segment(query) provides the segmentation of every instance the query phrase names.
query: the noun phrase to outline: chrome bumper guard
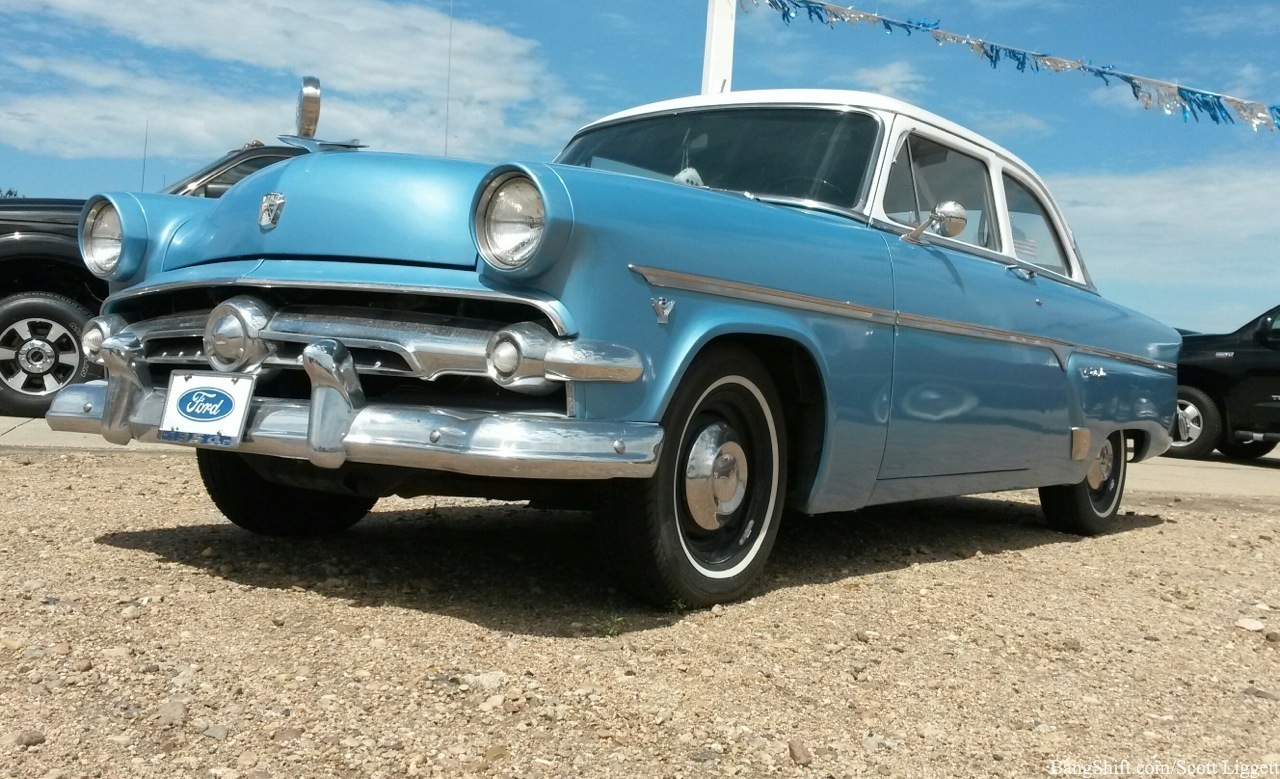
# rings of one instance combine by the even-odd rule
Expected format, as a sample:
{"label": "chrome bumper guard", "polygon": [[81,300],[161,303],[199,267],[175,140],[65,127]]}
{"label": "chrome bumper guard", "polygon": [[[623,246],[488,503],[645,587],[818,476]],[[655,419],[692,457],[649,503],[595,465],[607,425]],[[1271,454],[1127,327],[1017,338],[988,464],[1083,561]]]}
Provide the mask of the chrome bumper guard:
{"label": "chrome bumper guard", "polygon": [[[664,433],[659,424],[584,420],[541,414],[493,414],[480,411],[366,402],[350,353],[340,341],[323,338],[305,347],[302,363],[313,386],[310,401],[254,398],[241,442],[230,451],[308,460],[320,468],[334,468],[353,462],[445,471],[479,476],[560,479],[647,478],[654,473]],[[126,333],[106,339],[101,351],[109,379],[68,386],[59,393],[45,419],[57,431],[99,433],[112,443],[162,442],[160,424],[168,389],[151,387],[138,338]]]}

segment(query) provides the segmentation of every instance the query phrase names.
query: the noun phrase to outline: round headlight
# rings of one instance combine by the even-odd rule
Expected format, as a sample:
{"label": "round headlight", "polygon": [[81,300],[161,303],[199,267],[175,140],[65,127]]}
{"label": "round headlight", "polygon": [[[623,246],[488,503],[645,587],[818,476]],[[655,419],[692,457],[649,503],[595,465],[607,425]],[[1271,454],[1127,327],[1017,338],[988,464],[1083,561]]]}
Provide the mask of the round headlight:
{"label": "round headlight", "polygon": [[482,256],[497,269],[514,269],[525,265],[535,254],[542,240],[546,222],[543,198],[536,185],[528,178],[519,174],[512,174],[495,180],[489,187],[485,197],[481,201],[477,233]]}
{"label": "round headlight", "polygon": [[82,250],[84,262],[91,272],[100,277],[107,277],[114,271],[120,262],[122,249],[122,231],[119,213],[109,201],[103,200],[93,206],[84,222],[82,238]]}

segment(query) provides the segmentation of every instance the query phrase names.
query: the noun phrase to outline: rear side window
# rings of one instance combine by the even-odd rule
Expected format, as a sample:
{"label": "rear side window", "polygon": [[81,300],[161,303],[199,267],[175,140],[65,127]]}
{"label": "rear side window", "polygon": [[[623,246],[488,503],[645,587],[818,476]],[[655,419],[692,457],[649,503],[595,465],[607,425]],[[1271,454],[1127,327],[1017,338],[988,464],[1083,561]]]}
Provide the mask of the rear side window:
{"label": "rear side window", "polygon": [[1043,204],[1031,191],[1015,179],[1004,174],[1003,181],[1009,212],[1015,255],[1018,259],[1066,276],[1070,274],[1062,244]]}
{"label": "rear side window", "polygon": [[910,135],[901,146],[890,170],[883,206],[887,217],[911,228],[926,220],[937,205],[946,201],[956,201],[967,210],[968,223],[956,240],[996,251],[1000,249],[999,232],[994,217],[992,192],[987,166],[979,159],[918,135]]}

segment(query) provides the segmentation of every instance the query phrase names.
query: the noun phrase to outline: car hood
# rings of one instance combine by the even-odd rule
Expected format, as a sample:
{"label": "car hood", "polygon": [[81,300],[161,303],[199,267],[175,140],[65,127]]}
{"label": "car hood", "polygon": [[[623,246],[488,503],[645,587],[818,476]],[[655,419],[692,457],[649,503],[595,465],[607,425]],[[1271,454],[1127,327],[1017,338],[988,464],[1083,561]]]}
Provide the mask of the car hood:
{"label": "car hood", "polygon": [[[471,211],[476,189],[492,166],[484,163],[400,154],[341,151],[309,154],[259,171],[228,191],[205,215],[192,219],[176,231],[163,263],[164,271],[227,260],[308,258],[314,260],[399,262],[440,267],[476,267],[477,253],[471,230]],[[283,196],[283,204],[275,226],[259,226],[259,215],[267,194]]]}

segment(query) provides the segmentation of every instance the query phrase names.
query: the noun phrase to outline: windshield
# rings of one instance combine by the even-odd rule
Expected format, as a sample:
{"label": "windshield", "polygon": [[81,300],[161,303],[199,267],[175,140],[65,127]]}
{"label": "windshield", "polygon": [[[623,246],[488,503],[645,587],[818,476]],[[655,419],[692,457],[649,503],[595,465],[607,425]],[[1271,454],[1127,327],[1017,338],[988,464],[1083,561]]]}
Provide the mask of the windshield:
{"label": "windshield", "polygon": [[865,196],[867,172],[878,134],[878,121],[869,114],[834,110],[786,108],[745,108],[709,110],[643,118],[591,130],[574,139],[558,158],[557,162],[724,190],[746,192],[758,196],[775,196],[814,200],[850,210],[859,206]]}

